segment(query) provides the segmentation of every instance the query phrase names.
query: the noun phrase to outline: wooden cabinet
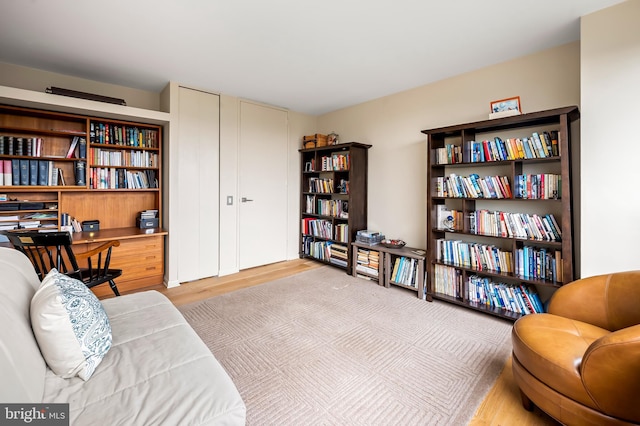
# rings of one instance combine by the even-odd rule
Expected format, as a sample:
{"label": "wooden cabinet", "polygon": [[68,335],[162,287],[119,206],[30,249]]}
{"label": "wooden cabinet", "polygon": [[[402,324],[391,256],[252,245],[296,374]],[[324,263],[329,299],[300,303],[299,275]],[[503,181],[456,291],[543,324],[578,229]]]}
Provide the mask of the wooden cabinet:
{"label": "wooden cabinet", "polygon": [[[112,268],[123,269],[123,274],[116,282],[121,293],[162,283],[164,272],[164,237],[167,233],[161,230],[154,230],[148,233],[144,230],[136,228],[119,228],[117,229],[107,230],[96,233],[83,232],[74,234],[74,251],[81,252],[93,249],[105,241],[116,239],[120,242],[120,246],[113,249],[111,263]],[[109,286],[99,286],[92,289],[99,297],[107,297],[114,296]]]}
{"label": "wooden cabinet", "polygon": [[99,230],[93,233],[77,232],[73,234],[74,250],[81,252],[109,239],[119,239],[122,245],[113,251],[112,266],[124,269],[117,286],[123,291],[162,283],[164,271],[164,237],[166,233],[162,228],[143,230],[136,228],[136,219],[140,211],[152,209],[158,210],[159,221],[162,225],[161,159],[162,129],[159,125],[7,105],[0,105],[0,157],[3,167],[3,179],[0,186],[0,194],[6,195],[6,201],[0,201],[0,225],[3,229],[33,227],[44,230],[60,228],[67,217],[75,218],[79,223],[89,220],[99,220]]}
{"label": "wooden cabinet", "polygon": [[371,145],[353,142],[349,143],[298,150],[301,154],[301,218],[300,257],[309,257],[345,269],[351,274],[352,265],[351,242],[355,241],[356,231],[367,228],[367,197],[368,151]]}
{"label": "wooden cabinet", "polygon": [[538,312],[556,288],[574,279],[574,263],[571,172],[571,124],[579,118],[578,107],[566,107],[551,110],[426,130],[428,146],[427,245],[428,250],[427,273],[427,296],[508,319],[515,319],[533,310]]}

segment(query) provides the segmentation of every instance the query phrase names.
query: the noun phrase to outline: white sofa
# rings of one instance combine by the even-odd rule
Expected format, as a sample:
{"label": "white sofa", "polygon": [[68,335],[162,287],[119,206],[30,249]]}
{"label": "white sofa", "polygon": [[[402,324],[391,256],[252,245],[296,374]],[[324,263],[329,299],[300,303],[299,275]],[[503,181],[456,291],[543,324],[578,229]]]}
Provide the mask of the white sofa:
{"label": "white sofa", "polygon": [[30,302],[40,283],[29,260],[16,250],[0,246],[0,403],[70,403],[70,425],[209,425],[245,425],[246,408],[233,382],[206,346],[167,298],[158,292],[150,291],[118,297],[102,301],[112,329],[112,346],[87,382],[78,377],[67,379],[56,376],[43,359],[30,322]]}

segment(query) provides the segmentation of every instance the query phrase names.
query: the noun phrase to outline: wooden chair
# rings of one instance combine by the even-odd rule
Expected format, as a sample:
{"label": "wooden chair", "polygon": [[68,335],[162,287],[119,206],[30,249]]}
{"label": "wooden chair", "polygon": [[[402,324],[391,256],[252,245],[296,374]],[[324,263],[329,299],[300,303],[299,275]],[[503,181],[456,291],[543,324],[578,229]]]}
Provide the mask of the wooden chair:
{"label": "wooden chair", "polygon": [[89,288],[108,282],[116,296],[120,295],[114,280],[122,275],[122,269],[109,269],[112,248],[120,245],[119,241],[108,241],[92,250],[82,253],[73,253],[71,246],[72,242],[71,235],[67,232],[11,231],[13,232],[3,232],[8,238],[13,247],[26,255],[31,261],[41,281],[51,269],[56,268],[59,272],[81,281]]}

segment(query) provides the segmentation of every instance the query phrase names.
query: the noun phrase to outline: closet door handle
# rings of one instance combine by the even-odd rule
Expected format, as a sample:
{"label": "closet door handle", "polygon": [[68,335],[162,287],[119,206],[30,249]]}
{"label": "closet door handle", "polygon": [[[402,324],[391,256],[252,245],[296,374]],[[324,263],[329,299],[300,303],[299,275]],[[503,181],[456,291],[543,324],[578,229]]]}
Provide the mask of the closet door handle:
{"label": "closet door handle", "polygon": [[245,203],[247,202],[251,202],[255,200],[250,199],[245,198],[247,197],[242,197],[241,200],[241,202]]}

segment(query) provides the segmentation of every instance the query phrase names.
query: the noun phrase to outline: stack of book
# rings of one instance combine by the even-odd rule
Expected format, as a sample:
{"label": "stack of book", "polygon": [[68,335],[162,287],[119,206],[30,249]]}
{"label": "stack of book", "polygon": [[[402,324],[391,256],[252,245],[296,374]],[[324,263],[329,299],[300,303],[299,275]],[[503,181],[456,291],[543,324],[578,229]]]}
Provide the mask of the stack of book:
{"label": "stack of book", "polygon": [[369,276],[367,276],[362,276],[358,273],[357,276],[365,278],[369,278],[371,276],[378,277],[379,265],[379,252],[362,248],[358,248],[357,255],[357,262],[356,271],[359,272],[364,273]]}
{"label": "stack of book", "polygon": [[332,243],[329,245],[330,253],[330,262],[340,266],[347,267],[348,261],[348,247],[341,244],[336,243]]}

